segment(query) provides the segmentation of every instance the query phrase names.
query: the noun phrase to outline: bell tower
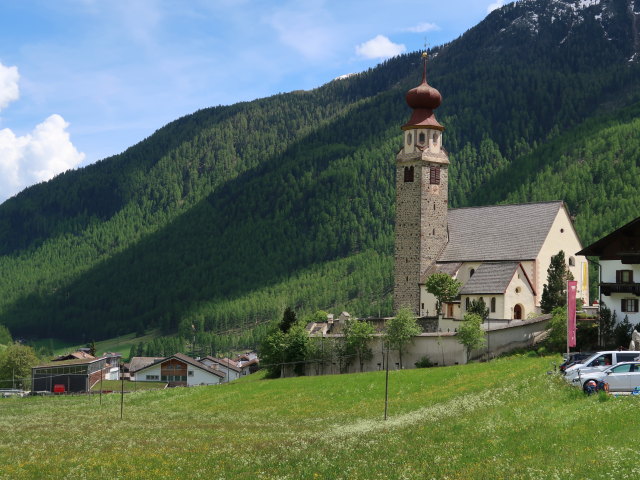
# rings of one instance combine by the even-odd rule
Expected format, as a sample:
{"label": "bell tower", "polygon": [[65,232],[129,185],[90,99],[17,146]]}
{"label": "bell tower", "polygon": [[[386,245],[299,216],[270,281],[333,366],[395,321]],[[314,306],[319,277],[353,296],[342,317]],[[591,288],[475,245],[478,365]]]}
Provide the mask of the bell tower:
{"label": "bell tower", "polygon": [[436,259],[448,242],[447,214],[448,208],[448,154],[442,146],[442,134],[445,128],[437,122],[434,111],[441,103],[441,94],[426,82],[427,52],[422,54],[423,64],[423,77],[420,85],[408,91],[405,102],[413,109],[412,116],[402,128],[404,132],[403,145],[396,158],[396,205],[395,238],[394,305],[394,313],[403,307],[409,308],[418,316],[422,315],[420,301],[420,284],[424,282],[423,277],[427,269]]}

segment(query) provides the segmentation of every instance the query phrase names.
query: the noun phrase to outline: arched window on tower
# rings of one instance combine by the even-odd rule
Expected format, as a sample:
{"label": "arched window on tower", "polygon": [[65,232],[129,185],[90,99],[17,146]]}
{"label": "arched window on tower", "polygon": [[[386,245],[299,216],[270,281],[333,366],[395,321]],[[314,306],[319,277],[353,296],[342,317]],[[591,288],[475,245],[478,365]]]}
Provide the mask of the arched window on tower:
{"label": "arched window on tower", "polygon": [[423,132],[421,132],[418,137],[418,144],[420,145],[424,145],[426,140],[425,133]]}
{"label": "arched window on tower", "polygon": [[440,167],[438,166],[433,166],[431,167],[430,168],[430,184],[439,185],[440,183]]}
{"label": "arched window on tower", "polygon": [[414,180],[414,166],[409,166],[411,167],[404,167],[404,182],[413,182]]}

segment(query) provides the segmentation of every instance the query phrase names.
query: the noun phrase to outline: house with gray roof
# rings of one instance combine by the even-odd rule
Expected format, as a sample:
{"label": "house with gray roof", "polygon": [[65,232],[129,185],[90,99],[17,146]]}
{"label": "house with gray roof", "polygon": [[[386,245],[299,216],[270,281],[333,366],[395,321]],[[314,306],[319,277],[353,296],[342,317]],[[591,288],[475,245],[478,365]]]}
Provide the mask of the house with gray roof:
{"label": "house with gray roof", "polygon": [[158,358],[152,361],[151,357],[134,357],[131,362],[130,373],[132,381],[143,381],[166,382],[171,386],[189,386],[218,384],[223,382],[226,376],[224,372],[220,370],[204,364],[186,355],[177,353],[168,357]]}

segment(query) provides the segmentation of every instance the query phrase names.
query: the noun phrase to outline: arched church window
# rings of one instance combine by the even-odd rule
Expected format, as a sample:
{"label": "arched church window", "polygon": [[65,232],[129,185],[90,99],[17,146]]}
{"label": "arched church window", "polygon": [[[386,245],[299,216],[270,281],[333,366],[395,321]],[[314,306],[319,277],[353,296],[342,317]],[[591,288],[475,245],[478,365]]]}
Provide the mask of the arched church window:
{"label": "arched church window", "polygon": [[434,132],[432,139],[433,146],[437,146],[437,144],[438,138],[437,133]]}
{"label": "arched church window", "polygon": [[470,306],[470,301],[469,297],[466,297],[465,302],[465,309],[468,310]]}
{"label": "arched church window", "polygon": [[414,180],[414,166],[409,166],[411,167],[404,167],[404,182],[413,182]]}
{"label": "arched church window", "polygon": [[422,132],[421,132],[418,137],[418,144],[420,145],[424,145],[426,138],[424,133]]}
{"label": "arched church window", "polygon": [[412,141],[412,134],[410,133],[407,134],[407,139],[406,141],[407,145],[411,145]]}
{"label": "arched church window", "polygon": [[575,258],[572,256],[570,256],[568,262],[570,267],[571,266],[575,266]]}
{"label": "arched church window", "polygon": [[490,307],[490,311],[493,313],[495,313],[496,309],[496,298],[494,297],[491,298]]}
{"label": "arched church window", "polygon": [[469,271],[469,278],[470,278],[474,275],[475,271],[475,269],[471,268]]}

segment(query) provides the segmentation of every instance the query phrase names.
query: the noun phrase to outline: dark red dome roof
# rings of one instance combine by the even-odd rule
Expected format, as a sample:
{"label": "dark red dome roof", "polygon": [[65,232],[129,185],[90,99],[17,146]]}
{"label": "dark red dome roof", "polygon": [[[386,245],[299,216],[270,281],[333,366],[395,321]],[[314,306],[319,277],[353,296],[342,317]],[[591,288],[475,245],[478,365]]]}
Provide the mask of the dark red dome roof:
{"label": "dark red dome roof", "polygon": [[413,113],[409,121],[402,128],[406,130],[412,128],[432,128],[444,131],[444,127],[437,122],[433,110],[439,107],[442,101],[442,97],[439,91],[428,84],[426,80],[426,52],[423,55],[424,62],[422,83],[418,86],[408,91],[405,98],[408,105],[413,109]]}
{"label": "dark red dome roof", "polygon": [[440,106],[442,99],[440,92],[436,89],[432,87],[426,82],[426,78],[423,78],[423,82],[418,86],[408,91],[406,95],[406,103],[413,109],[428,109],[432,110],[437,108]]}

